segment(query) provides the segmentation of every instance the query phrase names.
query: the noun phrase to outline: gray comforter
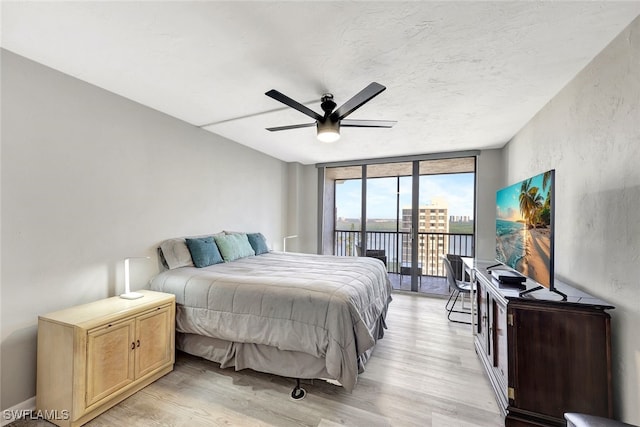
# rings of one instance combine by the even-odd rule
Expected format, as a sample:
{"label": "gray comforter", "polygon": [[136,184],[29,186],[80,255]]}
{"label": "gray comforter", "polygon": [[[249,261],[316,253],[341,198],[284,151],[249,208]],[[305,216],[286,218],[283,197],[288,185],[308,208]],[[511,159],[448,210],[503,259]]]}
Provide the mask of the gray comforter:
{"label": "gray comforter", "polygon": [[204,268],[184,267],[162,272],[151,281],[151,289],[175,294],[178,307],[176,320],[178,332],[202,335],[234,342],[261,344],[284,350],[303,352],[326,360],[326,371],[349,391],[355,384],[358,371],[357,358],[375,345],[389,301],[391,288],[384,264],[374,258],[325,256],[291,253],[271,252]]}

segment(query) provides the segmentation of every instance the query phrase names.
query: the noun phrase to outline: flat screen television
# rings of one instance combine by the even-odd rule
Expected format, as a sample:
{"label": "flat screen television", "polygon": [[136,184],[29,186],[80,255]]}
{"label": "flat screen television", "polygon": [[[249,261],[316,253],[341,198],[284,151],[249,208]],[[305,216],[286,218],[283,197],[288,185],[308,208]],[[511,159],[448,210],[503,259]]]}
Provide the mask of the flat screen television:
{"label": "flat screen television", "polygon": [[496,198],[496,260],[539,284],[539,285],[519,293],[523,295],[543,287],[564,296],[554,288],[554,204],[555,170],[550,170],[516,183],[497,191]]}

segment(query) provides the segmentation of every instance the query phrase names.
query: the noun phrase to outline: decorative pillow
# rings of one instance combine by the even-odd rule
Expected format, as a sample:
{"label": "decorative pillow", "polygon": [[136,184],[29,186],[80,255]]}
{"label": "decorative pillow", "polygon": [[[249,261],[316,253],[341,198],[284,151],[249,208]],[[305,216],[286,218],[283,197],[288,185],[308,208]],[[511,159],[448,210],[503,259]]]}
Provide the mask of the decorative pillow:
{"label": "decorative pillow", "polygon": [[246,234],[242,233],[238,233],[236,234],[218,235],[214,236],[215,241],[224,260],[228,262],[231,261],[249,256],[255,255],[255,252],[250,244]]}
{"label": "decorative pillow", "polygon": [[174,238],[163,241],[160,245],[160,248],[169,269],[171,269],[188,266],[193,267],[194,265],[191,255],[184,238]]}
{"label": "decorative pillow", "polygon": [[202,238],[186,238],[186,244],[196,267],[200,268],[223,262],[222,258],[213,237],[206,237]]}
{"label": "decorative pillow", "polygon": [[264,254],[270,251],[267,245],[265,237],[260,233],[248,233],[247,236],[248,240],[256,255]]}

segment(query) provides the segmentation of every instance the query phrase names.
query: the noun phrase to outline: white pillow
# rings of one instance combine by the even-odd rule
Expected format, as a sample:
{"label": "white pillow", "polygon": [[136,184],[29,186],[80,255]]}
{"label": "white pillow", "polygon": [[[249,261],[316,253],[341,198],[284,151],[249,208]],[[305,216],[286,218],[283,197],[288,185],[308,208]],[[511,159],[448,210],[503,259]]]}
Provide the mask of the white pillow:
{"label": "white pillow", "polygon": [[194,266],[192,258],[186,243],[185,238],[174,238],[163,241],[160,245],[160,248],[169,269],[171,269],[188,266]]}

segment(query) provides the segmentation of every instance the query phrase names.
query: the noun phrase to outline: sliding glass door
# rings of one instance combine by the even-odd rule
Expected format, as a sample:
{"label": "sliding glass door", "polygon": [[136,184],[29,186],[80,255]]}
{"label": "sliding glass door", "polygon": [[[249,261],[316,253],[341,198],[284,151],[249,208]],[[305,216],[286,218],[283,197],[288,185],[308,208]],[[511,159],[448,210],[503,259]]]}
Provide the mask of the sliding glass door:
{"label": "sliding glass door", "polygon": [[449,252],[472,257],[474,248],[475,156],[451,159],[419,160],[329,168],[325,172],[325,184],[332,184],[333,218],[326,218],[331,210],[324,207],[323,224],[333,224],[333,233],[324,232],[323,239],[331,240],[332,245],[323,244],[325,248],[332,247],[332,254],[347,256],[366,256],[380,259],[386,266],[395,289],[434,294],[449,294],[441,258]]}
{"label": "sliding glass door", "polygon": [[335,209],[336,250],[335,255],[354,256],[359,256],[359,247],[361,238],[362,220],[361,216],[362,208],[362,179],[356,179],[335,180],[335,194],[336,200]]}

